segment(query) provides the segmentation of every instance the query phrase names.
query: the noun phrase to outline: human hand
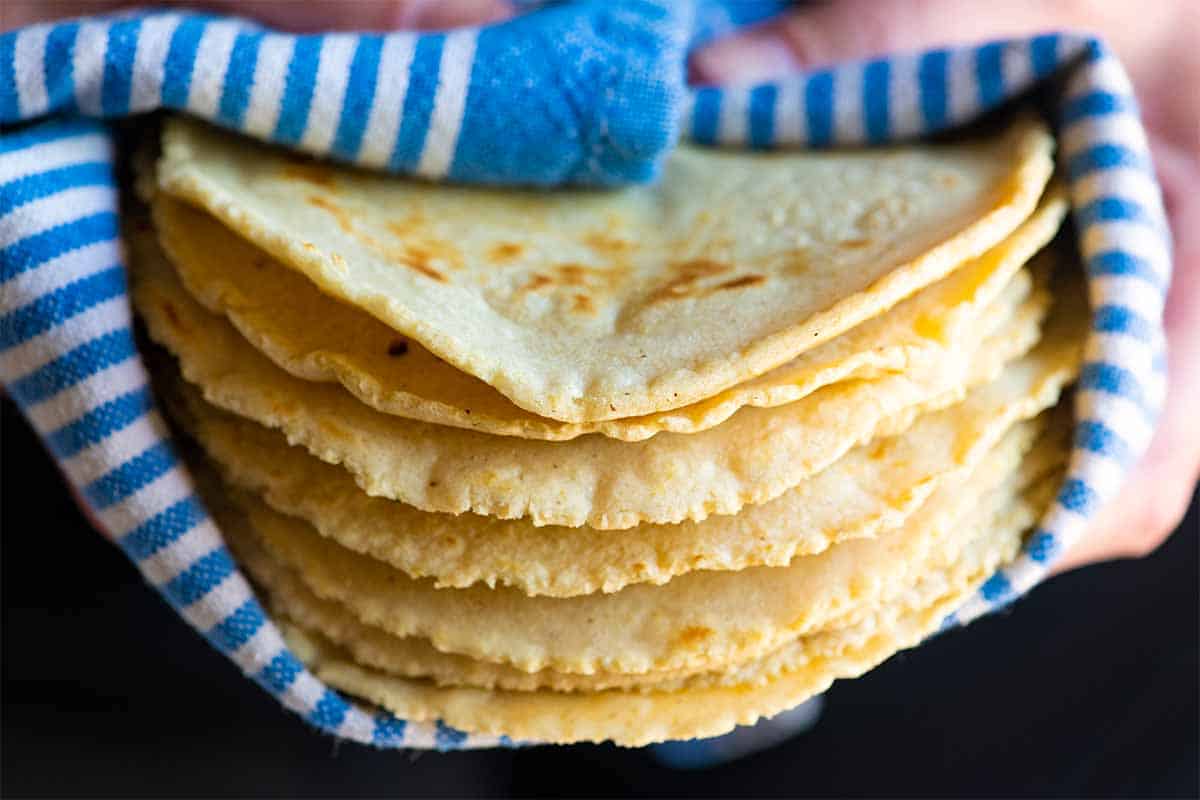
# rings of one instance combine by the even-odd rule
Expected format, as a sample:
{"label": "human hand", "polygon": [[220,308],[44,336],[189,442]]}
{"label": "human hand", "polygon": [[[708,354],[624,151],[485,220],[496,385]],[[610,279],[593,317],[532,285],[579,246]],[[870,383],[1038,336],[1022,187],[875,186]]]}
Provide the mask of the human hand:
{"label": "human hand", "polygon": [[719,41],[692,55],[693,80],[712,83],[765,81],[811,67],[893,53],[1059,30],[1088,31],[1106,40],[1126,66],[1137,90],[1174,237],[1175,271],[1164,316],[1168,339],[1168,394],[1156,435],[1117,498],[1099,513],[1086,537],[1059,562],[1059,571],[1107,559],[1148,554],[1163,542],[1183,519],[1200,469],[1200,328],[1200,91],[1200,16],[1191,0],[1174,0],[1146,5],[1110,0],[1063,0],[1053,3],[1029,0],[965,4],[958,0],[841,0],[803,7],[769,23]]}

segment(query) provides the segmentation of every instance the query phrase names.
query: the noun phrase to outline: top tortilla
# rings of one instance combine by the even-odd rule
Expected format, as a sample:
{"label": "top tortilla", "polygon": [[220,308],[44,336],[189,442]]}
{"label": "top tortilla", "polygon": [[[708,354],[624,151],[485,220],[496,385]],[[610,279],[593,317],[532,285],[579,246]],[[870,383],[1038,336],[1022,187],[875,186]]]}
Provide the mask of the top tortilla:
{"label": "top tortilla", "polygon": [[199,206],[337,299],[356,305],[458,368],[486,382],[526,411],[566,422],[587,422],[652,413],[694,403],[778,366],[895,304],[999,243],[1032,213],[1052,171],[1052,138],[1041,123],[1023,117],[1001,134],[972,142],[824,153],[736,153],[683,147],[671,156],[658,185],[611,191],[530,192],[431,185],[313,164],[182,119],[168,121],[158,173],[162,189]]}
{"label": "top tortilla", "polygon": [[875,317],[761,375],[687,407],[640,416],[584,423],[567,423],[538,416],[516,406],[489,385],[443,361],[363,311],[325,295],[310,281],[231,232],[213,217],[159,192],[153,199],[154,225],[160,242],[188,291],[210,311],[224,315],[255,348],[292,375],[307,380],[337,382],[371,408],[411,419],[498,434],[559,441],[594,432],[625,441],[641,441],[659,432],[694,433],[720,424],[743,406],[772,407],[796,401],[831,383],[904,371],[943,357],[971,332],[1017,271],[1057,232],[1068,207],[1064,186],[1051,185],[1034,214],[997,247]]}

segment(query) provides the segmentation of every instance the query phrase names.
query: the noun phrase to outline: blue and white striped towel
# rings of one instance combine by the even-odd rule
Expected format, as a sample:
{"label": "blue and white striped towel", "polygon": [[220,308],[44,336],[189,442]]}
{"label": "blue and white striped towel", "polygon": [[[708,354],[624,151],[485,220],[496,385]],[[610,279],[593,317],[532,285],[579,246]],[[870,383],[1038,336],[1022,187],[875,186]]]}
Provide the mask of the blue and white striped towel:
{"label": "blue and white striped towel", "polygon": [[621,1],[552,5],[493,26],[440,33],[285,35],[241,20],[178,12],[148,12],[39,25],[0,35],[0,378],[102,526],[186,620],[287,706],[327,733],[385,747],[457,749],[508,743],[437,724],[411,723],[343,699],[303,667],[257,602],[183,470],[150,393],[147,373],[134,345],[117,215],[112,139],[103,119],[168,107],[263,139],[373,168],[461,181],[537,184],[611,184],[652,179],[659,161],[680,134],[701,142],[760,147],[788,144],[818,147],[920,136],[971,120],[1052,75],[1060,79],[1056,118],[1094,314],[1076,408],[1079,421],[1067,479],[1054,505],[1017,560],[997,573],[948,623],[967,621],[1027,591],[1083,532],[1091,514],[1116,492],[1128,467],[1147,445],[1165,390],[1162,305],[1171,270],[1169,234],[1133,92],[1125,71],[1100,42],[1071,35],[1050,35],[852,63],[760,86],[688,89],[682,80],[688,43],[778,9],[778,2],[734,5]]}

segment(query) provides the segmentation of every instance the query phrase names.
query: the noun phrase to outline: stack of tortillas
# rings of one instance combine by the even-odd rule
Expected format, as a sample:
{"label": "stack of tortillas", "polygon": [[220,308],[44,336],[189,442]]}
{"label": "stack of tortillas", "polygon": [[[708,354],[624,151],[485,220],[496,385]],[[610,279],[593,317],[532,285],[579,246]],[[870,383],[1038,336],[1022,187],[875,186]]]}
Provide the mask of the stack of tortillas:
{"label": "stack of tortillas", "polygon": [[855,151],[750,153],[680,147],[656,184],[611,191],[488,190],[435,185],[318,164],[180,119],[166,122],[161,155],[141,179],[153,222],[132,233],[135,299],[150,336],[176,357],[158,375],[176,421],[201,447],[195,471],[226,539],[303,658],[323,681],[411,720],[439,720],[463,730],[540,741],[612,740],[623,745],[718,734],[784,710],[926,638],[989,574],[1012,558],[1056,490],[1069,443],[1070,418],[1059,400],[1078,368],[1088,315],[1079,271],[1066,248],[1050,247],[1068,207],[1051,178],[1053,141],[1040,122],[1021,117],[1002,129],[947,143]]}

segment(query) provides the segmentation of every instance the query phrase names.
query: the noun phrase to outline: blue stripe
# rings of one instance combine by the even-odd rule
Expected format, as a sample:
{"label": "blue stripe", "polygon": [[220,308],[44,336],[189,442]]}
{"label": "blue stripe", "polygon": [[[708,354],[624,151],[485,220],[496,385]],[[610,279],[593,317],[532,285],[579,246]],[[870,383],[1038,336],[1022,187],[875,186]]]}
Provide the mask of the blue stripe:
{"label": "blue stripe", "polygon": [[866,64],[863,71],[862,82],[863,110],[866,134],[869,142],[876,144],[883,142],[890,138],[890,62],[884,58]]}
{"label": "blue stripe", "polygon": [[302,663],[288,651],[283,651],[276,655],[255,677],[263,685],[275,694],[283,694],[304,670]]}
{"label": "blue stripe", "polygon": [[179,608],[187,607],[204,597],[237,569],[227,549],[223,546],[219,546],[195,561],[182,572],[162,587],[161,592],[173,605]]}
{"label": "blue stripe", "polygon": [[717,140],[722,92],[718,87],[704,87],[695,91],[695,98],[692,123],[692,138],[698,143],[710,145],[715,144]]}
{"label": "blue stripe", "polygon": [[0,318],[0,352],[27,341],[45,332],[76,315],[125,292],[126,284],[124,269],[118,265],[78,280],[13,311]]}
{"label": "blue stripe", "polygon": [[1097,254],[1087,259],[1087,270],[1090,277],[1113,276],[1122,276],[1133,277],[1143,280],[1161,290],[1166,290],[1167,278],[1154,270],[1149,262],[1121,250],[1112,250]]}
{"label": "blue stripe", "polygon": [[978,87],[978,98],[981,106],[986,109],[997,105],[1005,100],[1005,91],[1002,62],[1005,46],[1001,41],[980,46],[976,52],[975,75]]}
{"label": "blue stripe", "polygon": [[1136,113],[1138,109],[1134,98],[1100,90],[1095,90],[1078,96],[1067,101],[1061,111],[1059,118],[1062,125],[1066,126],[1085,118],[1124,113]]}
{"label": "blue stripe", "polygon": [[1084,390],[1096,391],[1127,398],[1139,404],[1143,404],[1141,385],[1136,375],[1121,367],[1105,362],[1088,362],[1082,366],[1079,381],[1079,387]]}
{"label": "blue stripe", "polygon": [[1128,307],[1122,305],[1106,304],[1094,309],[1092,324],[1093,330],[1103,333],[1117,333],[1130,336],[1144,342],[1151,342],[1160,326],[1144,318]]}
{"label": "blue stripe", "polygon": [[177,458],[169,443],[164,441],[152,446],[94,481],[83,489],[83,495],[94,509],[101,510],[117,504],[171,470],[177,462]]}
{"label": "blue stripe", "polygon": [[765,84],[750,90],[748,107],[749,113],[749,142],[752,147],[759,148],[764,148],[773,144],[775,135],[774,127],[775,119],[775,110],[778,94],[778,87],[774,84]]}
{"label": "blue stripe", "polygon": [[1088,515],[1094,510],[1098,503],[1098,497],[1094,490],[1081,480],[1074,478],[1068,478],[1064,482],[1057,499],[1058,503],[1067,510],[1083,515]]}
{"label": "blue stripe", "polygon": [[1024,551],[1031,559],[1040,564],[1044,564],[1053,559],[1059,550],[1059,545],[1056,535],[1044,529],[1037,529],[1029,538],[1024,547]]}
{"label": "blue stripe", "polygon": [[192,495],[177,502],[145,521],[121,538],[119,543],[129,558],[137,562],[144,560],[189,532],[209,517],[199,497]]}
{"label": "blue stripe", "polygon": [[342,723],[351,706],[331,689],[327,687],[308,718],[311,723],[328,730],[335,730]]}
{"label": "blue stripe", "polygon": [[142,387],[114,398],[92,409],[76,420],[61,427],[46,436],[47,445],[58,458],[68,458],[119,431],[145,416],[153,406],[153,398],[149,387]]}
{"label": "blue stripe", "polygon": [[1074,434],[1074,447],[1115,460],[1123,464],[1128,462],[1132,455],[1132,451],[1128,444],[1114,431],[1101,421],[1092,419],[1082,420],[1076,424]]}
{"label": "blue stripe", "polygon": [[246,33],[239,33],[235,38],[223,84],[223,88],[218,109],[218,119],[233,127],[241,128],[250,96],[259,49],[264,33],[257,31]]}
{"label": "blue stripe", "polygon": [[55,140],[77,136],[107,132],[104,124],[91,119],[79,117],[72,118],[55,118],[22,129],[15,133],[0,135],[0,154],[12,152],[43,144]]}
{"label": "blue stripe", "polygon": [[186,108],[198,45],[209,20],[205,17],[189,15],[181,21],[173,33],[164,64],[164,77],[161,91],[162,103],[167,108],[182,109]]}
{"label": "blue stripe", "polygon": [[1094,63],[1111,57],[1106,45],[1100,40],[1090,36],[1085,43],[1084,56],[1085,61]]}
{"label": "blue stripe", "polygon": [[429,34],[421,36],[418,40],[409,72],[409,84],[404,103],[401,123],[390,162],[391,169],[399,171],[411,171],[418,163],[422,152],[436,93],[441,53],[445,38],[445,34]]}
{"label": "blue stripe", "polygon": [[75,44],[80,24],[74,21],[54,26],[48,34],[43,57],[43,75],[50,108],[63,113],[71,113],[76,111],[73,65]]}
{"label": "blue stripe", "polygon": [[106,162],[83,162],[57,168],[19,178],[0,184],[0,215],[6,214],[19,206],[56,193],[81,186],[105,185],[115,187],[115,182],[110,164]]}
{"label": "blue stripe", "polygon": [[266,617],[257,599],[249,598],[231,614],[212,627],[206,634],[209,641],[225,652],[234,652],[252,638],[266,624]]}
{"label": "blue stripe", "polygon": [[384,40],[383,36],[362,34],[359,39],[351,65],[346,91],[341,110],[338,127],[331,150],[340,157],[350,160],[357,156],[373,104],[378,76],[378,66]]}
{"label": "blue stripe", "polygon": [[101,90],[101,108],[104,116],[122,116],[128,113],[132,87],[133,65],[137,47],[138,34],[141,26],[141,18],[135,18],[114,23],[109,29]]}
{"label": "blue stripe", "polygon": [[814,73],[809,76],[805,88],[805,110],[810,146],[823,147],[831,144],[833,136],[835,76],[833,72],[827,70]]}
{"label": "blue stripe", "polygon": [[1151,214],[1139,203],[1119,197],[1107,196],[1092,201],[1075,211],[1076,224],[1082,228],[1098,223],[1121,221],[1136,222],[1160,228],[1162,223],[1158,214]]}
{"label": "blue stripe", "polygon": [[65,253],[101,241],[115,239],[118,235],[117,215],[110,211],[102,211],[70,222],[61,224],[24,238],[0,250],[0,283],[6,282],[25,272]]}
{"label": "blue stripe", "polygon": [[918,80],[921,112],[927,129],[931,131],[939,130],[947,124],[948,94],[948,74],[949,52],[943,49],[928,52],[921,56],[918,68]]}
{"label": "blue stripe", "polygon": [[397,717],[387,711],[380,711],[373,717],[373,725],[372,740],[375,744],[383,746],[396,744],[403,740],[407,724],[406,720]]}
{"label": "blue stripe", "polygon": [[319,35],[297,36],[291,60],[288,66],[280,112],[272,138],[282,143],[295,144],[302,138],[307,123],[323,39]]}
{"label": "blue stripe", "polygon": [[980,591],[985,600],[989,602],[996,602],[1001,601],[1010,596],[1013,591],[1012,585],[1007,578],[1002,572],[996,572],[981,586]]}
{"label": "blue stripe", "polygon": [[1053,73],[1058,67],[1058,60],[1057,51],[1060,38],[1058,34],[1051,33],[1034,37],[1031,43],[1031,61],[1035,79],[1043,78]]}
{"label": "blue stripe", "polygon": [[466,739],[468,734],[465,732],[446,724],[442,720],[437,720],[436,724],[435,739],[435,748],[440,751],[444,751],[458,749]]}
{"label": "blue stripe", "polygon": [[8,392],[20,405],[29,406],[40,402],[115,364],[120,363],[134,356],[136,350],[130,329],[122,328],[94,338],[9,384]]}
{"label": "blue stripe", "polygon": [[1094,145],[1070,157],[1067,161],[1067,170],[1070,180],[1076,180],[1097,171],[1118,168],[1131,168],[1153,173],[1152,166],[1146,155],[1117,144],[1106,143]]}
{"label": "blue stripe", "polygon": [[16,82],[15,61],[15,44],[18,31],[8,31],[0,35],[0,122],[11,123],[20,119],[19,98]]}

